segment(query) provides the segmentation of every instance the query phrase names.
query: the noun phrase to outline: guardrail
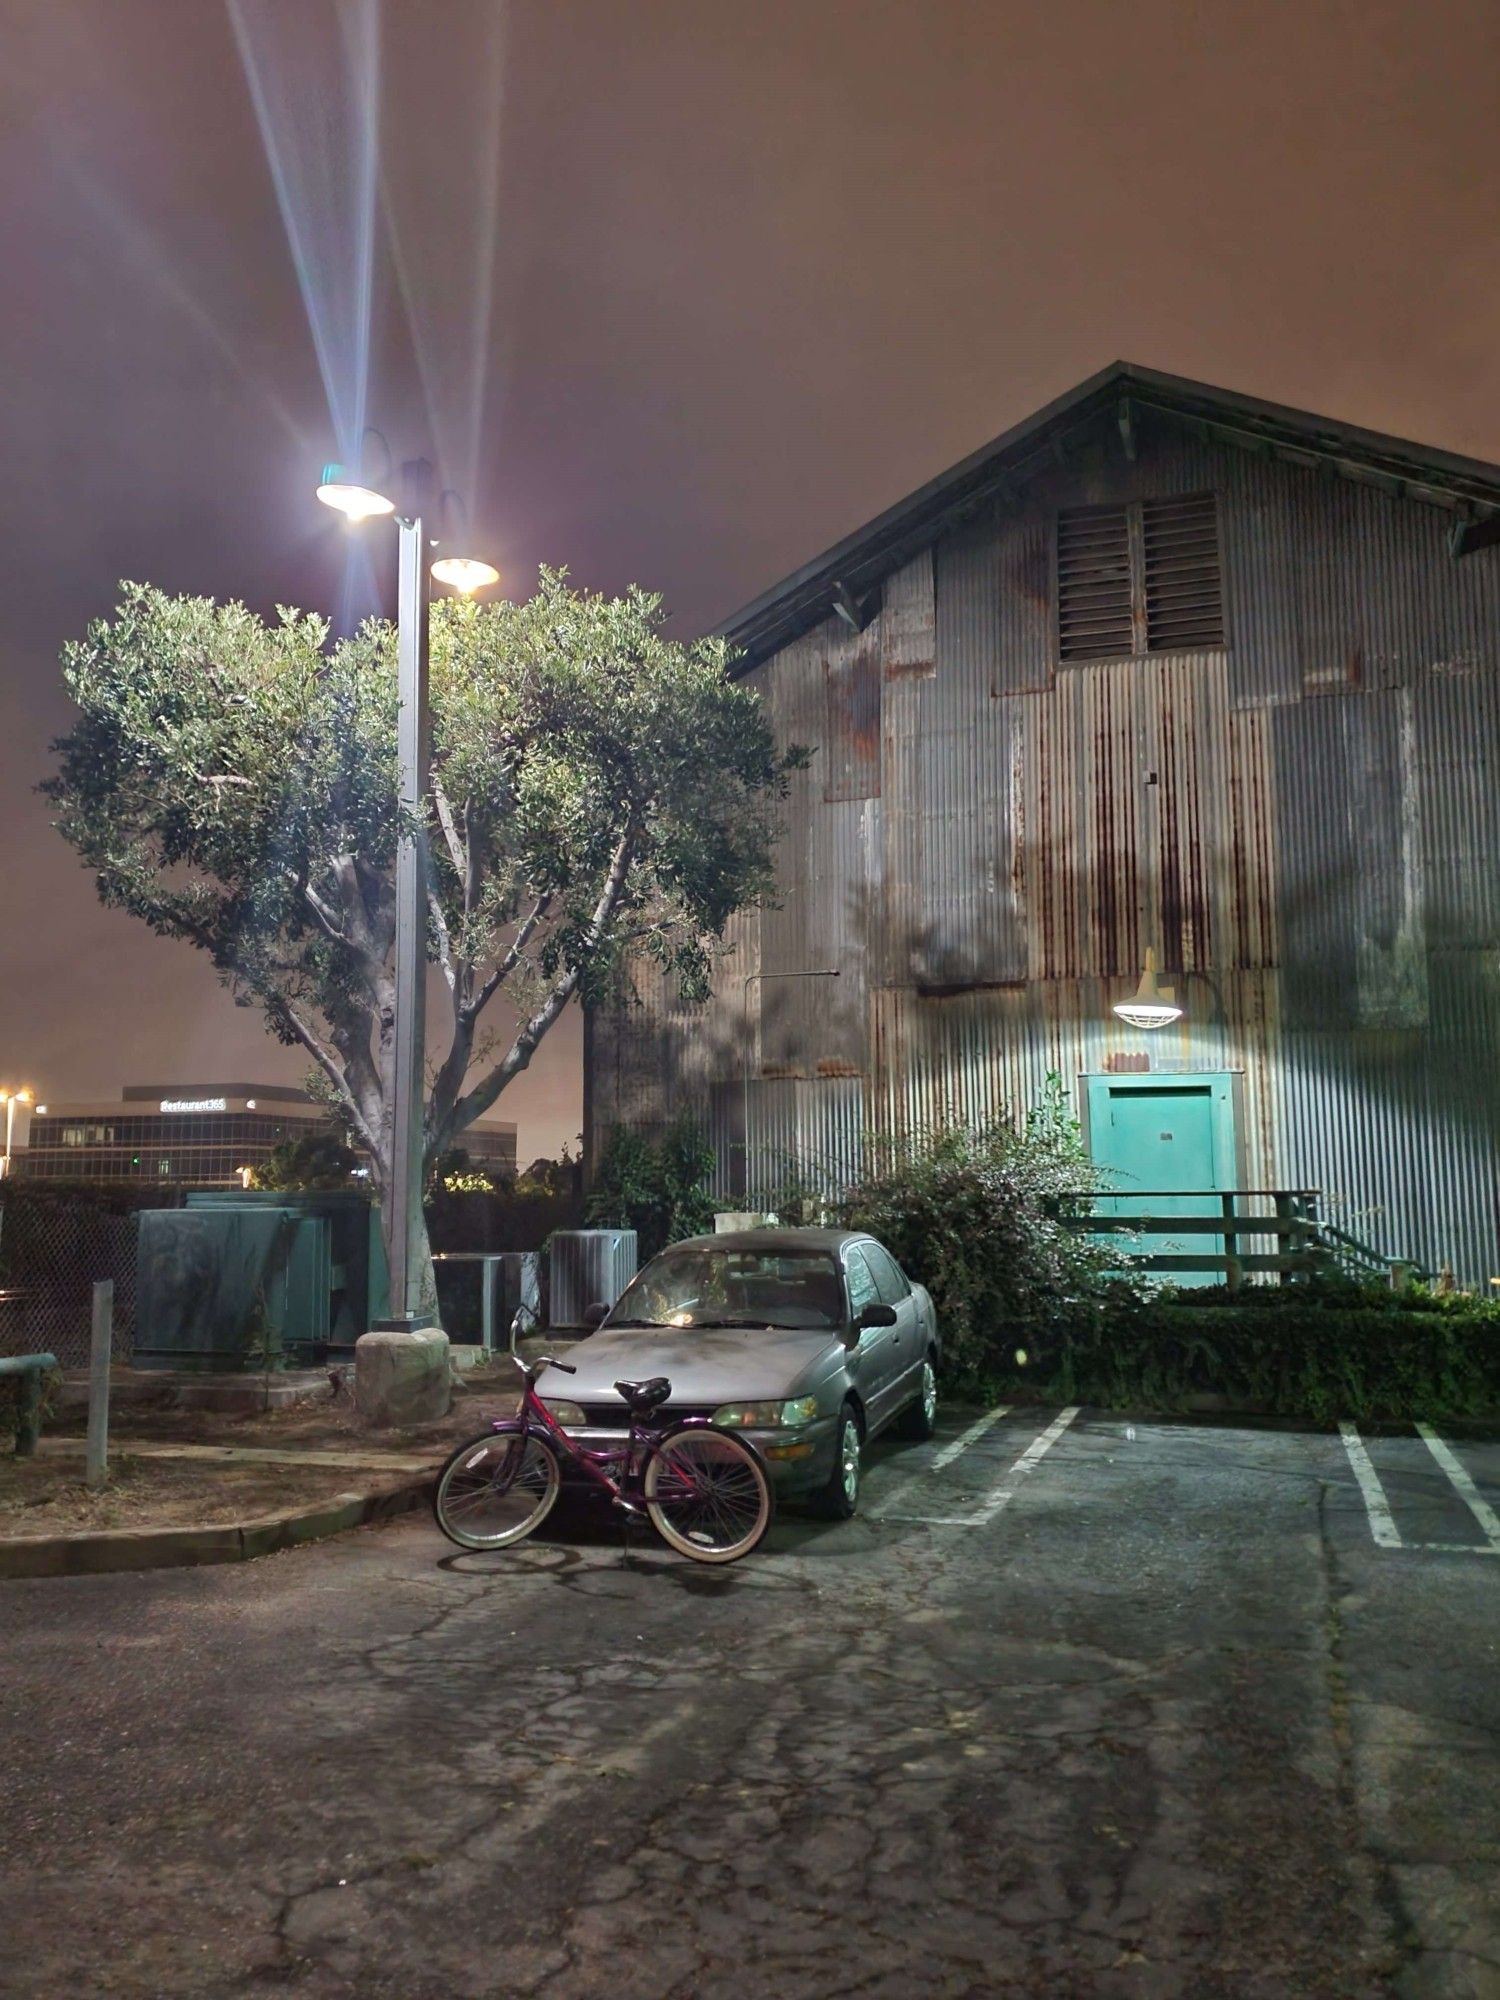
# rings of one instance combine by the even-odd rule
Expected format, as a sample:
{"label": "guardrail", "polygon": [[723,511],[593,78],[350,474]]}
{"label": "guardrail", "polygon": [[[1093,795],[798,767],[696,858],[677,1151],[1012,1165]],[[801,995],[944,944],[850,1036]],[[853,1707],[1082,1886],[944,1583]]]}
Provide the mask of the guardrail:
{"label": "guardrail", "polygon": [[[1091,1213],[1071,1218],[1068,1226],[1088,1235],[1210,1239],[1223,1247],[1129,1254],[1130,1269],[1165,1276],[1203,1275],[1218,1278],[1233,1292],[1247,1276],[1274,1276],[1281,1284],[1337,1271],[1399,1284],[1407,1277],[1427,1275],[1414,1262],[1389,1258],[1320,1218],[1318,1212],[1319,1190],[1237,1190],[1198,1194],[1180,1190],[1131,1190],[1128,1195],[1096,1196],[1099,1201],[1127,1200],[1143,1205],[1129,1213]],[[1202,1203],[1201,1213],[1188,1214],[1149,1210],[1151,1201]],[[1271,1204],[1254,1212],[1240,1208],[1245,1202]],[[1268,1244],[1270,1248],[1246,1249],[1246,1243]]]}

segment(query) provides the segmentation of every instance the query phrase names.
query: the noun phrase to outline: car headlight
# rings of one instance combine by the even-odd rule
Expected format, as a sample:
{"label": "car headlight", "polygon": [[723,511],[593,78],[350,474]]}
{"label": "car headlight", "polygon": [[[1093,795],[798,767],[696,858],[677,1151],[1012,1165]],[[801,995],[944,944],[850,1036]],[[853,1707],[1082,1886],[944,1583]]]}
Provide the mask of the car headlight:
{"label": "car headlight", "polygon": [[553,1418],[560,1424],[564,1426],[585,1424],[586,1420],[583,1410],[579,1405],[572,1401],[543,1398],[545,1407]]}
{"label": "car headlight", "polygon": [[810,1395],[791,1400],[727,1404],[714,1411],[712,1422],[726,1428],[772,1428],[805,1424],[817,1414],[817,1397]]}

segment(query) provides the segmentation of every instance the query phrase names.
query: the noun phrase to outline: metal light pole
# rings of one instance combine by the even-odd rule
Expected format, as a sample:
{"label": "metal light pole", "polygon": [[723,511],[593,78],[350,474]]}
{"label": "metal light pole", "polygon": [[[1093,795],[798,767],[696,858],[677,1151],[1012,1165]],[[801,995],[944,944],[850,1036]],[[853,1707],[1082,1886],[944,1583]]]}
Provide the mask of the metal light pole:
{"label": "metal light pole", "polygon": [[[423,809],[430,755],[428,678],[429,576],[424,510],[433,500],[433,467],[419,458],[401,465],[399,506],[374,489],[346,479],[342,467],[326,466],[317,496],[354,522],[394,513],[399,533],[397,631],[398,691],[398,801],[401,817],[396,850],[393,1048],[391,1077],[392,1157],[383,1203],[389,1252],[390,1316],[381,1326],[415,1331],[432,1323],[422,1298],[423,1256],[424,1103],[427,859]],[[467,557],[444,557],[430,571],[464,595],[499,580],[493,566]]]}
{"label": "metal light pole", "polygon": [[420,812],[426,787],[430,730],[428,702],[428,586],[422,504],[431,486],[431,468],[423,460],[403,467],[404,509],[398,516],[398,797],[402,818],[396,855],[392,1135],[391,1171],[386,1194],[390,1256],[390,1308],[392,1317],[413,1328],[430,1323],[421,1299],[424,1088],[427,858]]}
{"label": "metal light pole", "polygon": [[818,968],[780,972],[753,972],[744,976],[744,989],[746,1037],[742,1084],[743,1168],[744,1183],[743,1196],[748,1201],[750,1190],[750,1081],[753,1038],[749,1022],[748,1003],[749,988],[752,983],[773,979],[840,977],[840,968]]}

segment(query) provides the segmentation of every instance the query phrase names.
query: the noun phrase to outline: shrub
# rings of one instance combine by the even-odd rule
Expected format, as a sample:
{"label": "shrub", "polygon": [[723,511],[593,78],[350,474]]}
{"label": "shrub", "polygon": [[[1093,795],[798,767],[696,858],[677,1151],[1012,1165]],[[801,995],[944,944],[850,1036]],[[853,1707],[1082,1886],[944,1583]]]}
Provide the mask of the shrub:
{"label": "shrub", "polygon": [[693,1120],[682,1116],[668,1124],[656,1139],[622,1126],[612,1129],[585,1212],[589,1224],[630,1228],[637,1232],[639,1261],[643,1264],[669,1243],[712,1229],[714,1208],[707,1188],[717,1160],[713,1150]]}
{"label": "shrub", "polygon": [[1410,1308],[1387,1290],[1379,1303],[1331,1304],[1297,1287],[1245,1288],[1233,1303],[1188,1304],[1179,1299],[1105,1299],[1097,1315],[1070,1320],[1039,1379],[1027,1379],[1026,1388],[1054,1400],[1163,1411],[1182,1408],[1205,1396],[1222,1397],[1228,1405],[1328,1423],[1338,1419],[1428,1419],[1485,1414],[1500,1409],[1500,1310],[1490,1304]]}
{"label": "shrub", "polygon": [[1035,1366],[1073,1334],[1086,1339],[1110,1302],[1124,1312],[1138,1296],[1134,1286],[1107,1277],[1104,1254],[1066,1222],[1083,1211],[1095,1179],[1055,1079],[1024,1131],[1001,1119],[973,1129],[949,1124],[891,1149],[879,1169],[851,1190],[839,1206],[849,1226],[870,1230],[931,1293],[943,1333],[947,1371],[957,1391],[987,1392],[1018,1371]]}
{"label": "shrub", "polygon": [[542,1249],[555,1231],[579,1227],[583,1210],[580,1163],[564,1149],[559,1160],[536,1160],[522,1173],[512,1176],[473,1166],[466,1155],[455,1152],[442,1161],[427,1194],[425,1208],[434,1251],[521,1251]]}
{"label": "shrub", "polygon": [[308,1133],[279,1143],[258,1166],[251,1170],[250,1183],[257,1190],[302,1192],[339,1190],[362,1185],[355,1177],[359,1157],[332,1131]]}

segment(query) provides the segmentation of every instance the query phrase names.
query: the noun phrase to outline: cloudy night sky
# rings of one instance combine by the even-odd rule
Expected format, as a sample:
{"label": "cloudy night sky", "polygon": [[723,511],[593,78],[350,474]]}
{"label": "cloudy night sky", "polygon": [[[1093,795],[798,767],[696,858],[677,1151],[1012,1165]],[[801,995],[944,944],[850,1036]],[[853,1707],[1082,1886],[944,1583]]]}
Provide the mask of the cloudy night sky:
{"label": "cloudy night sky", "polygon": [[[69,715],[55,663],[62,642],[112,606],[116,579],[335,612],[350,587],[346,535],[312,491],[359,399],[400,456],[431,449],[469,497],[476,542],[518,594],[543,560],[607,591],[637,581],[663,592],[680,634],[704,629],[893,500],[1116,356],[1480,456],[1500,460],[1500,185],[1492,166],[1500,98],[1500,11],[1491,0],[1275,0],[1229,5],[780,0],[383,0],[0,0],[0,565],[0,1081],[32,1081],[51,1099],[116,1094],[125,1081],[298,1080],[305,1065],[228,999],[198,955],[105,911],[32,790]],[[523,1159],[577,1134],[579,1033],[569,1020],[496,1112],[520,1121]]]}

